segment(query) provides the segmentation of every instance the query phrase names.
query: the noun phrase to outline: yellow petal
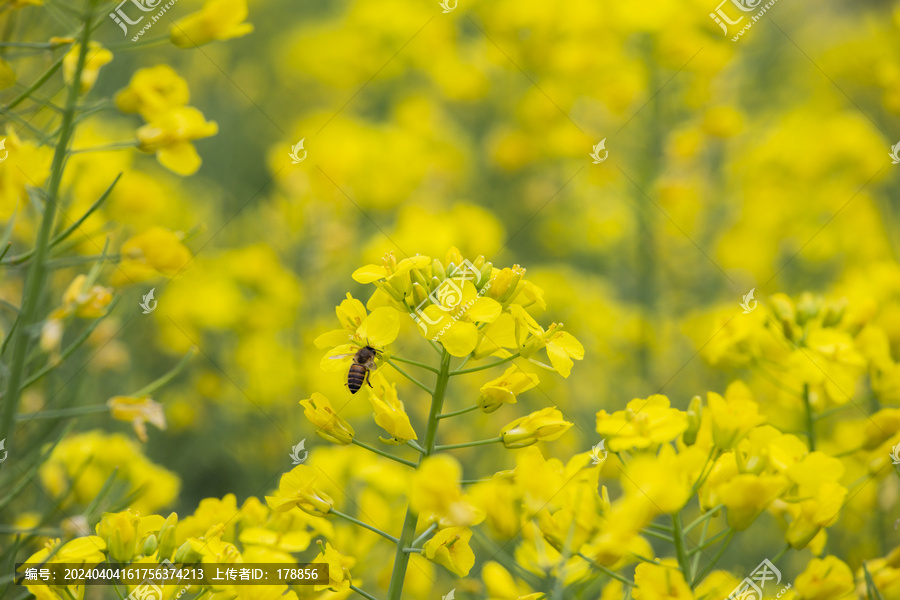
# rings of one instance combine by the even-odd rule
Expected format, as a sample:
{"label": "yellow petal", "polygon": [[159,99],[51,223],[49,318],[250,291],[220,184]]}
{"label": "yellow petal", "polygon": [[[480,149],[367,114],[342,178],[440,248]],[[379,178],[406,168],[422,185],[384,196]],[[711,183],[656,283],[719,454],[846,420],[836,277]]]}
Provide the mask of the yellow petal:
{"label": "yellow petal", "polygon": [[566,378],[570,375],[571,370],[574,363],[566,352],[561,348],[553,344],[549,344],[547,347],[547,352],[551,363],[554,369],[561,375]]}
{"label": "yellow petal", "polygon": [[378,347],[383,347],[393,342],[397,337],[399,333],[400,319],[400,315],[396,310],[389,308],[378,308],[373,311],[363,322],[358,329],[357,333],[371,345]]}
{"label": "yellow petal", "polygon": [[456,321],[437,339],[452,356],[463,357],[471,353],[476,348],[478,337],[478,331],[476,325],[469,323]]}
{"label": "yellow petal", "polygon": [[352,278],[359,283],[367,284],[385,278],[386,275],[384,267],[379,265],[370,264],[355,270],[352,275]]}
{"label": "yellow petal", "polygon": [[192,143],[184,141],[161,148],[157,152],[157,158],[161,165],[178,174],[184,176],[192,175],[197,171],[203,162]]}
{"label": "yellow petal", "polygon": [[466,311],[465,316],[468,320],[479,322],[494,323],[500,315],[502,311],[502,306],[496,301],[490,298],[482,297],[477,299],[471,308]]}

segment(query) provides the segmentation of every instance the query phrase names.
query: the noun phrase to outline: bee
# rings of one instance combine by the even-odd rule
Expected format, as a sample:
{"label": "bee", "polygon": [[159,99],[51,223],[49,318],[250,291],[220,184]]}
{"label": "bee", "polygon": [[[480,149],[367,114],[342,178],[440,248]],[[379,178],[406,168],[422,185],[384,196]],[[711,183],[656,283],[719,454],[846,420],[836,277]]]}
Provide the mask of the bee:
{"label": "bee", "polygon": [[369,381],[369,372],[376,369],[375,358],[381,352],[368,345],[359,350],[354,354],[344,354],[331,357],[333,359],[342,359],[353,355],[353,359],[347,377],[347,385],[353,395],[361,389],[364,383],[372,387]]}

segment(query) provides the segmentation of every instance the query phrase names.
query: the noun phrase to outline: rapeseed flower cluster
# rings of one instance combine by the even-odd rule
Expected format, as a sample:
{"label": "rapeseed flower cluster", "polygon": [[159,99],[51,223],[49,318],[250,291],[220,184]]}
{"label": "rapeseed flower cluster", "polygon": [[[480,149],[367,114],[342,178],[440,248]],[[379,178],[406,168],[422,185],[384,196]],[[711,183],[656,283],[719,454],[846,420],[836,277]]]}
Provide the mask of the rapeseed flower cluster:
{"label": "rapeseed flower cluster", "polygon": [[[899,487],[894,460],[900,440],[900,288],[883,140],[900,109],[899,10],[866,5],[856,21],[826,5],[768,38],[762,21],[736,47],[709,20],[712,4],[658,0],[638,10],[626,3],[462,3],[451,13],[406,2],[310,4],[295,25],[281,2],[234,0],[179,0],[169,28],[132,46],[108,41],[110,3],[95,3],[92,26],[79,29],[83,6],[51,0],[0,0],[0,28],[30,45],[0,41],[0,86],[5,145],[0,151],[0,301],[0,432],[10,456],[0,470],[0,558],[101,565],[106,560],[329,564],[329,582],[315,586],[199,586],[187,598],[438,598],[454,588],[459,599],[724,600],[764,555],[783,571],[784,600],[900,599],[900,561],[893,526]],[[203,348],[190,373],[137,384],[170,354]],[[758,282],[759,309],[738,314],[721,276]],[[357,351],[371,345],[379,352],[356,396],[343,387]],[[90,599],[84,586],[28,586],[40,600]],[[605,135],[615,169],[579,168],[589,148]],[[306,463],[283,469],[287,437],[307,435]],[[285,169],[286,138],[306,138],[311,160]],[[155,286],[160,308],[151,316],[124,311]],[[479,254],[528,264],[496,267]],[[812,45],[801,31],[835,32]],[[159,600],[175,599],[182,589],[165,584]],[[142,119],[135,129],[109,109]]]}

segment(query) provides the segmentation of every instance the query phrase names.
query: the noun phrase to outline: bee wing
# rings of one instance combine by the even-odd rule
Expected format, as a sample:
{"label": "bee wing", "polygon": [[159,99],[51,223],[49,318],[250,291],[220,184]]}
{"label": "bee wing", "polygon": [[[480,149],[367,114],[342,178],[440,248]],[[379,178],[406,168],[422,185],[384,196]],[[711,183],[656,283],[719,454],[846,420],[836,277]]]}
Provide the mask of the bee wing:
{"label": "bee wing", "polygon": [[337,355],[327,357],[332,360],[336,360],[343,359],[348,357],[352,357],[357,353],[353,352],[351,353]]}
{"label": "bee wing", "polygon": [[374,359],[371,359],[364,365],[367,369],[372,370],[376,370],[376,365]]}

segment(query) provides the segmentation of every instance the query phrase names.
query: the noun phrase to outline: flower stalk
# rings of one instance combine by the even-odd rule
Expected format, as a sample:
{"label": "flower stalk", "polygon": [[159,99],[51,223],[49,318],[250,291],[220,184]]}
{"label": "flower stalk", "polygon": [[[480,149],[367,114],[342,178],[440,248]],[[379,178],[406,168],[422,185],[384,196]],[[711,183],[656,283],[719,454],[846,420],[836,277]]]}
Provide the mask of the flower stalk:
{"label": "flower stalk", "polygon": [[[434,390],[427,423],[423,451],[419,458],[419,465],[427,457],[433,454],[437,448],[435,443],[439,421],[438,417],[442,410],[446,391],[451,373],[450,368],[451,355],[443,349],[440,366]],[[412,547],[415,536],[415,529],[418,517],[410,505],[406,513],[397,549],[388,592],[387,600],[399,600],[401,596],[404,580],[409,561],[410,553],[403,551],[408,547]]]}
{"label": "flower stalk", "polygon": [[[55,225],[57,207],[67,151],[74,132],[74,119],[78,101],[82,74],[86,62],[93,19],[93,2],[88,2],[88,10],[84,23],[82,37],[73,78],[70,82],[58,140],[52,161],[49,182],[45,196],[46,200],[35,247],[34,257],[27,274],[19,319],[21,323],[14,333],[13,352],[7,388],[0,425],[0,439],[6,439],[11,431],[20,396],[31,332],[35,324],[46,277],[45,265],[49,249],[51,234]],[[55,64],[51,69],[58,68]]]}

